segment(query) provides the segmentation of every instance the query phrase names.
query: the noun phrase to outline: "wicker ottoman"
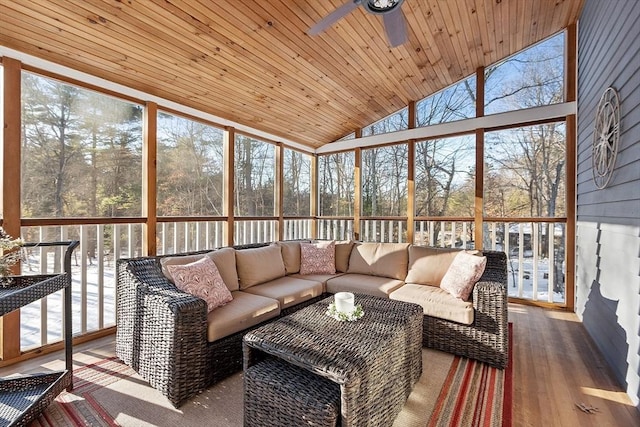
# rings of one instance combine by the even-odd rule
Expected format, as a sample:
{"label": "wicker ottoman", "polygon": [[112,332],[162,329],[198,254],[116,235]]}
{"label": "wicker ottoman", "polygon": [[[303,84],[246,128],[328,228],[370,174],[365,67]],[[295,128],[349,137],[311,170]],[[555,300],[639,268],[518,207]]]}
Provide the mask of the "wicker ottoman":
{"label": "wicker ottoman", "polygon": [[256,364],[247,369],[244,373],[244,426],[251,427],[262,427],[323,426],[332,427],[337,426],[340,418],[340,390],[338,385],[327,379],[316,375],[304,369],[275,358],[271,358]]}

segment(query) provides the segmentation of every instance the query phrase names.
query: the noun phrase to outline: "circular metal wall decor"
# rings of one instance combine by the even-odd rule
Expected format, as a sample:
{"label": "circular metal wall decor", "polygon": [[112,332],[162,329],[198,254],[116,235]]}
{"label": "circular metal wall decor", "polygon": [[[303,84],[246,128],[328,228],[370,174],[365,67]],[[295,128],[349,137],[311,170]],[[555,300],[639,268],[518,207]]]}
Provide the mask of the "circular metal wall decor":
{"label": "circular metal wall decor", "polygon": [[617,91],[614,88],[610,87],[604,91],[599,102],[596,115],[596,120],[592,148],[592,169],[594,182],[597,188],[602,189],[608,185],[614,170],[618,147],[620,131],[620,105]]}

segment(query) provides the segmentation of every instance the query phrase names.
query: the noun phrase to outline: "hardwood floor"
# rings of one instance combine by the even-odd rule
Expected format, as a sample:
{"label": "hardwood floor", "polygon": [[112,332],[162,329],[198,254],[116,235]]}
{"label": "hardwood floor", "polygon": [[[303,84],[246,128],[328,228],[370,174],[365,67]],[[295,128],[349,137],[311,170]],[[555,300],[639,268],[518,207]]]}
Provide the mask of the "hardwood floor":
{"label": "hardwood floor", "polygon": [[[632,404],[624,390],[613,378],[607,365],[575,314],[529,306],[510,304],[509,318],[513,325],[513,380],[513,426],[552,426],[565,427],[569,426],[592,427],[614,426],[619,427],[640,426],[640,414]],[[113,355],[115,350],[115,337],[112,335],[75,347],[74,364],[79,367],[99,359]],[[42,369],[59,369],[63,364],[63,354],[55,353],[0,369],[0,377],[19,372],[36,372]],[[597,408],[597,412],[590,414],[581,411],[576,405],[580,403]]]}
{"label": "hardwood floor", "polygon": [[[610,426],[623,427],[640,426],[640,413],[633,405],[621,385],[616,382],[608,366],[576,315],[563,311],[511,304],[509,308],[509,319],[513,324],[513,357],[514,369],[513,385],[513,426],[564,426],[597,427]],[[589,414],[580,410],[576,405],[580,403],[597,408],[597,412]]]}

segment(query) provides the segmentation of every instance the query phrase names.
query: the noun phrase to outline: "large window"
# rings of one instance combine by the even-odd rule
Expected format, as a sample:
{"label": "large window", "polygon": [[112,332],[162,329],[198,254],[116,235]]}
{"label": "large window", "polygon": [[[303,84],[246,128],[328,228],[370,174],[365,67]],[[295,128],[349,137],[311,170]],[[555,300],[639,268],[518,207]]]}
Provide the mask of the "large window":
{"label": "large window", "polygon": [[117,217],[141,215],[141,120],[142,110],[140,106],[47,78],[25,72],[22,76],[22,216],[27,218],[50,217]]}
{"label": "large window", "polygon": [[559,103],[564,101],[564,84],[565,38],[564,33],[560,33],[519,53],[485,70],[485,113],[490,114]]}
{"label": "large window", "polygon": [[472,217],[474,213],[475,153],[475,138],[468,135],[457,137],[430,140],[416,143],[415,168],[415,216],[420,217],[457,216]]}
{"label": "large window", "polygon": [[362,129],[362,137],[404,130],[408,128],[408,109],[405,108],[397,112]]}
{"label": "large window", "polygon": [[318,156],[319,183],[318,181],[319,205],[319,212],[321,216],[353,216],[354,212],[354,196],[355,192],[354,177],[354,151]]}
{"label": "large window", "polygon": [[566,209],[565,203],[566,151],[565,123],[559,122],[486,133],[485,139],[485,170],[484,185],[485,215],[491,217],[561,217],[565,215]]}
{"label": "large window", "polygon": [[158,142],[157,157],[157,210],[159,216],[221,216],[223,211],[224,166],[223,161],[223,130],[195,121],[159,112],[157,138]]}
{"label": "large window", "polygon": [[433,95],[423,99],[416,103],[416,115],[417,127],[427,126],[459,120],[467,118],[471,118],[475,116],[476,95],[476,80],[475,76],[471,76]]}
{"label": "large window", "polygon": [[283,180],[283,216],[297,216],[302,217],[310,215],[311,180],[311,159],[309,155],[290,149],[284,149]]}
{"label": "large window", "polygon": [[408,166],[407,162],[408,148],[406,144],[395,145],[363,150],[362,154],[362,215],[367,216],[406,216],[407,198],[407,178]]}
{"label": "large window", "polygon": [[274,209],[275,183],[275,146],[238,133],[235,140],[235,216],[264,216],[271,217],[275,215]]}

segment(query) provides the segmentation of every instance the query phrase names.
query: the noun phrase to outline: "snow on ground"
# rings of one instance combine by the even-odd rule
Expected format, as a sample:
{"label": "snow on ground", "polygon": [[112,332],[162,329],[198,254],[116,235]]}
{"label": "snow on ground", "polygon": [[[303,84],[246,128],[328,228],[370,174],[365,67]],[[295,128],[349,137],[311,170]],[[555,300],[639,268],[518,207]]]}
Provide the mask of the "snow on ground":
{"label": "snow on ground", "polygon": [[[59,291],[46,297],[47,315],[47,335],[46,342],[41,342],[41,308],[43,300],[37,301],[21,308],[21,350],[23,351],[49,343],[55,342],[62,339],[63,312],[62,306],[63,298],[63,291]],[[72,265],[72,316],[73,334],[77,335],[86,332],[99,330],[99,304],[98,267],[95,263],[87,266],[87,289],[86,293],[87,305],[86,309],[87,317],[86,331],[82,331],[82,304],[81,269],[80,265]],[[112,262],[104,265],[103,291],[104,295],[103,306],[103,327],[115,326],[115,269]],[[36,274],[32,272],[28,273],[24,274]]]}

